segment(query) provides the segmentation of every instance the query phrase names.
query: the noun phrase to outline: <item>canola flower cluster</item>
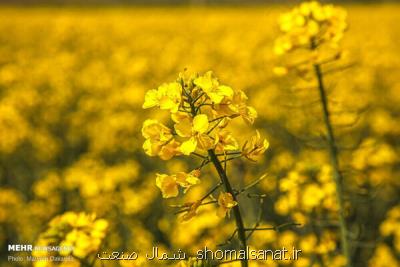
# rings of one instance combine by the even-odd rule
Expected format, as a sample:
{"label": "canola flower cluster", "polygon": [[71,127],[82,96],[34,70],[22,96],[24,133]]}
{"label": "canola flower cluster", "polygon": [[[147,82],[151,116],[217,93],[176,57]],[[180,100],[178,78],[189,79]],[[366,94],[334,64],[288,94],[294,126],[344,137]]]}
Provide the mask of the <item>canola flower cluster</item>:
{"label": "canola flower cluster", "polygon": [[399,251],[400,253],[400,206],[398,205],[389,210],[389,211],[385,220],[380,226],[380,231],[383,237],[388,237],[392,236],[393,237],[393,241],[394,247],[398,253]]}
{"label": "canola flower cluster", "polygon": [[[233,119],[241,117],[246,124],[253,124],[258,114],[253,107],[246,105],[247,97],[243,91],[235,90],[228,86],[220,83],[210,70],[202,75],[185,72],[179,74],[178,79],[174,82],[164,84],[147,92],[145,96],[144,109],[155,107],[170,112],[173,129],[153,119],[148,119],[143,123],[142,134],[145,139],[143,146],[145,153],[150,156],[157,156],[166,161],[173,157],[182,155],[187,156],[194,154],[206,160],[207,156],[201,155],[213,151],[220,156],[225,156],[225,160],[228,155],[239,155],[255,162],[265,151],[269,145],[267,139],[262,139],[258,131],[240,147],[238,142],[229,129],[229,125]],[[191,187],[200,183],[201,168],[211,160],[207,160],[201,167],[195,169],[188,173],[180,172],[170,175],[156,173],[156,184],[160,189],[164,198],[178,197],[180,187],[184,193]],[[217,202],[219,206],[218,215],[224,218],[229,212],[237,204],[230,192],[221,192]],[[201,201],[190,203],[189,212],[183,216],[184,220],[188,220],[194,216]]]}
{"label": "canola flower cluster", "polygon": [[275,41],[274,52],[280,56],[298,52],[307,54],[299,60],[296,56],[296,61],[289,63],[284,66],[275,67],[274,72],[278,75],[283,75],[287,74],[289,70],[294,70],[303,75],[307,74],[307,69],[313,64],[318,64],[338,58],[341,54],[339,44],[347,27],[347,12],[342,8],[331,5],[324,5],[316,1],[311,1],[302,3],[291,11],[280,16],[279,23],[279,27],[281,34]]}
{"label": "canola flower cluster", "polygon": [[[198,149],[204,151],[214,148],[218,154],[229,151],[236,151],[240,149],[236,140],[226,128],[230,120],[240,116],[246,122],[251,125],[257,117],[257,113],[253,107],[246,105],[247,97],[242,90],[234,90],[228,86],[219,84],[217,80],[210,71],[201,76],[181,74],[178,81],[163,85],[146,93],[143,108],[158,107],[162,110],[167,110],[171,112],[171,118],[174,123],[174,131],[156,120],[146,120],[143,125],[142,132],[143,136],[146,140],[142,147],[149,156],[157,155],[162,159],[167,160],[179,155],[189,155]],[[245,157],[252,159],[262,154],[268,146],[266,139],[262,141],[258,133],[250,143],[246,144],[242,150]],[[176,138],[183,138],[182,142],[177,141]]]}
{"label": "canola flower cluster", "polygon": [[381,235],[386,239],[390,241],[388,243],[380,242],[376,245],[376,249],[373,255],[369,261],[369,265],[379,267],[394,266],[396,267],[400,265],[397,259],[397,256],[400,251],[400,206],[396,205],[387,212],[386,218],[381,224],[379,228]]}
{"label": "canola flower cluster", "polygon": [[[98,251],[102,242],[106,235],[106,231],[108,227],[108,222],[104,219],[97,219],[95,214],[92,214],[69,212],[64,213],[64,214],[57,216],[50,221],[47,230],[41,234],[37,243],[37,246],[52,246],[69,247],[73,249],[60,250],[59,252],[60,256],[66,256],[71,255],[79,260],[85,260],[86,257]],[[35,266],[40,267],[51,266],[52,262],[50,261],[35,261]],[[47,256],[49,252],[39,250],[33,252],[32,255],[39,258],[42,257]]]}
{"label": "canola flower cluster", "polygon": [[284,177],[279,180],[279,189],[281,194],[278,200],[275,204],[275,208],[278,213],[282,215],[290,215],[298,221],[305,223],[307,223],[306,218],[310,218],[311,213],[323,214],[323,211],[330,211],[331,215],[334,219],[334,215],[337,211],[335,183],[332,178],[331,167],[327,165],[322,166],[321,169],[315,170],[315,166],[309,163],[302,163],[304,164],[299,164]]}

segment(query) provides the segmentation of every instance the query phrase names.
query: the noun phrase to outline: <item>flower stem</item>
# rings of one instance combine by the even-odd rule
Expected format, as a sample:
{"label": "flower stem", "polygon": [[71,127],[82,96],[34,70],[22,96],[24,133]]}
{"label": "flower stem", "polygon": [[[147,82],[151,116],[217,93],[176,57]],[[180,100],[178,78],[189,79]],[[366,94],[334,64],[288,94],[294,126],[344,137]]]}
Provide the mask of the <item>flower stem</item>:
{"label": "flower stem", "polygon": [[320,96],[320,100],[322,105],[323,115],[325,125],[327,132],[327,136],[329,152],[333,171],[333,175],[336,186],[336,195],[338,206],[339,225],[340,229],[341,246],[342,252],[345,257],[347,261],[347,267],[352,267],[351,259],[347,237],[347,228],[344,213],[343,189],[342,187],[343,177],[340,171],[338,156],[338,151],[335,139],[328,106],[328,102],[327,98],[323,79],[323,75],[319,64],[315,64],[314,69],[318,82],[318,87]]}
{"label": "flower stem", "polygon": [[[214,150],[210,149],[208,152],[211,161],[215,167],[221,180],[221,181],[225,188],[226,192],[232,194],[233,200],[237,202],[237,198],[234,192],[227,176],[219,160],[216,155]],[[238,236],[241,244],[239,248],[246,250],[247,245],[246,242],[246,233],[243,221],[239,207],[239,205],[237,205],[232,208],[232,210],[235,218]],[[248,265],[247,254],[245,258],[241,260],[241,267],[247,267]]]}

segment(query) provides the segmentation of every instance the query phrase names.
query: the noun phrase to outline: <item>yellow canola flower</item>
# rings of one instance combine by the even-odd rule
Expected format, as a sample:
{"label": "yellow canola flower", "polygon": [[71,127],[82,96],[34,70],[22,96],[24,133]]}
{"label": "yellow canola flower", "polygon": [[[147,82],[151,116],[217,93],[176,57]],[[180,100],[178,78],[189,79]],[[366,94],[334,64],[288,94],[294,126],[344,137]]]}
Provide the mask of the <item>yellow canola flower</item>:
{"label": "yellow canola flower", "polygon": [[179,149],[180,143],[176,141],[173,137],[171,129],[156,120],[148,119],[143,123],[142,132],[143,137],[146,139],[143,145],[143,148],[146,154],[150,156],[159,156],[162,160],[167,160],[175,156],[180,154]]}
{"label": "yellow canola flower", "polygon": [[200,172],[197,170],[195,170],[189,173],[182,172],[178,172],[176,175],[176,181],[180,186],[184,188],[184,192],[185,192],[192,186],[200,183],[200,181],[198,177],[200,176]]}
{"label": "yellow canola flower", "polygon": [[221,192],[218,198],[218,202],[219,208],[218,206],[217,214],[218,216],[223,218],[224,217],[227,215],[229,216],[229,214],[230,210],[238,204],[235,200],[234,202],[233,196],[229,193],[223,193]]}
{"label": "yellow canola flower", "polygon": [[163,198],[169,198],[178,196],[179,192],[178,183],[177,184],[176,179],[177,178],[172,175],[162,174],[156,174],[156,186],[161,190]]}
{"label": "yellow canola flower", "polygon": [[160,151],[158,154],[160,158],[164,160],[168,160],[175,156],[182,154],[179,148],[180,147],[180,143],[175,140],[173,140],[171,141],[165,145],[162,146]]}
{"label": "yellow canola flower", "polygon": [[189,173],[181,172],[172,175],[162,174],[156,174],[156,185],[161,191],[163,198],[170,198],[178,196],[179,192],[179,186],[183,188],[185,193],[192,186],[200,183],[200,178],[199,180],[200,173],[197,169]]}
{"label": "yellow canola flower", "polygon": [[269,146],[269,142],[265,139],[262,139],[258,130],[256,130],[256,134],[249,139],[251,140],[246,141],[242,148],[242,155],[246,157],[248,159],[252,161],[257,161],[262,154],[267,150]]}
{"label": "yellow canola flower", "polygon": [[208,71],[202,76],[200,76],[194,80],[194,84],[202,89],[204,93],[208,94],[207,95],[211,100],[214,104],[218,104],[222,102],[222,100],[227,99],[232,99],[233,95],[234,94],[233,89],[228,86],[224,85],[220,85],[218,81],[213,75],[212,71]]}
{"label": "yellow canola flower", "polygon": [[172,136],[171,131],[169,128],[156,120],[151,119],[147,119],[143,124],[142,130],[142,134],[144,138],[149,139],[154,139],[158,138],[162,140],[167,140]]}
{"label": "yellow canola flower", "polygon": [[232,99],[224,99],[219,105],[215,105],[213,111],[215,116],[218,117],[226,116],[232,118],[237,116],[241,116],[244,121],[249,124],[253,124],[258,115],[256,111],[253,107],[247,105],[248,96],[241,90],[235,90]]}
{"label": "yellow canola flower", "polygon": [[182,137],[189,138],[180,145],[180,152],[185,155],[189,155],[196,150],[197,147],[204,150],[207,150],[213,147],[214,141],[207,133],[209,127],[209,123],[207,115],[203,114],[196,115],[194,118],[190,117],[188,114],[180,113],[171,117],[176,123],[174,126],[176,132],[178,136]]}
{"label": "yellow canola flower", "polygon": [[217,138],[218,142],[215,148],[215,151],[218,153],[222,153],[225,151],[233,151],[238,150],[240,149],[237,141],[229,131],[225,129],[218,131]]}
{"label": "yellow canola flower", "polygon": [[172,112],[177,112],[181,103],[182,93],[182,88],[180,84],[176,82],[166,83],[159,86],[157,90],[153,89],[148,91],[145,96],[145,101],[142,107],[145,109],[153,107],[158,107],[163,110],[168,110]]}

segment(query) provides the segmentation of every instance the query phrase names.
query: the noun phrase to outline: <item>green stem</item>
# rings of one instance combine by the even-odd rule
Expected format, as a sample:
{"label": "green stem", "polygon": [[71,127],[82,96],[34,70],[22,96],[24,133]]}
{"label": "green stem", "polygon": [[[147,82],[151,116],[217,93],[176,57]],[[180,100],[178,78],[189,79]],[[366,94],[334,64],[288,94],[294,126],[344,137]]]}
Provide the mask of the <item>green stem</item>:
{"label": "green stem", "polygon": [[[237,202],[237,198],[236,195],[233,190],[225,171],[224,170],[221,164],[221,163],[217,157],[214,150],[210,149],[208,152],[211,161],[214,165],[223,184],[225,188],[226,192],[231,194],[233,198],[233,200]],[[235,218],[238,236],[241,244],[240,248],[245,250],[246,251],[247,244],[246,243],[246,233],[243,221],[239,207],[239,205],[237,205],[232,208],[232,210]],[[241,260],[241,266],[243,267],[247,267],[248,265],[247,255],[246,254],[246,259]]]}
{"label": "green stem", "polygon": [[343,177],[340,171],[338,156],[338,151],[337,146],[335,140],[333,128],[330,119],[330,115],[328,106],[328,102],[323,79],[321,68],[319,64],[315,64],[314,69],[318,82],[318,87],[320,95],[320,100],[322,105],[324,121],[327,132],[328,145],[331,162],[333,170],[333,175],[336,186],[336,195],[338,206],[338,211],[340,231],[341,244],[342,254],[346,257],[347,263],[347,267],[351,267],[352,265],[348,242],[347,237],[347,228],[344,213],[343,189],[342,187]]}

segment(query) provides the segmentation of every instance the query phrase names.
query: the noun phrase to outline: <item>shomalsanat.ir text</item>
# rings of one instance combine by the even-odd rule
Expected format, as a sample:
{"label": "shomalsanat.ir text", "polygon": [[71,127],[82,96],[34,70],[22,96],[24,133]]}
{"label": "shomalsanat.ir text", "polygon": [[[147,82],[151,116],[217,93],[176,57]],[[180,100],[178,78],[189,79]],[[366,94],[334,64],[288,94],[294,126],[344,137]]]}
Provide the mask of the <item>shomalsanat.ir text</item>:
{"label": "shomalsanat.ir text", "polygon": [[251,260],[297,260],[301,254],[301,250],[293,247],[291,251],[284,247],[281,249],[253,249],[248,246],[244,249],[239,250],[227,249],[223,250],[219,249],[214,251],[204,247],[204,249],[197,251],[196,258],[200,260],[240,260],[244,259]]}

